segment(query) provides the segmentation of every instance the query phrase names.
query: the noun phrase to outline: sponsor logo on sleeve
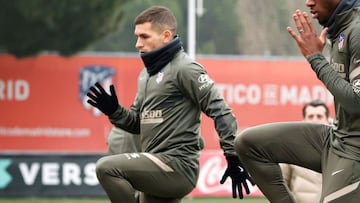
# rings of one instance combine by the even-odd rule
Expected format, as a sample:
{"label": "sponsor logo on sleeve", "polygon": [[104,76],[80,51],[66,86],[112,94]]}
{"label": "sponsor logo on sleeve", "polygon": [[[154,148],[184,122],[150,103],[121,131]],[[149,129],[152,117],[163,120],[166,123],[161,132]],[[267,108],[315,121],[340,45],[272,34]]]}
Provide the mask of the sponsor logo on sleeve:
{"label": "sponsor logo on sleeve", "polygon": [[360,96],[360,79],[357,79],[352,82],[353,83],[352,87],[355,93],[359,96]]}
{"label": "sponsor logo on sleeve", "polygon": [[209,78],[210,77],[206,74],[201,74],[198,78],[198,82],[200,83],[199,90],[202,90],[206,88],[212,84],[213,84],[213,80]]}

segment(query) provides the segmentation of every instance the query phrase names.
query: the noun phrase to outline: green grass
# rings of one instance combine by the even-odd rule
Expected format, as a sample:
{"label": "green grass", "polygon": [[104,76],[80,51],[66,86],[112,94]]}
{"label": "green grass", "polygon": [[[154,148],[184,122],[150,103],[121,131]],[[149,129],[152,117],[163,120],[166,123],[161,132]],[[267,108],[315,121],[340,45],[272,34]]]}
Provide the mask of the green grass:
{"label": "green grass", "polygon": [[[0,198],[0,203],[109,203],[111,202],[107,199],[101,198],[71,198],[73,199],[67,198],[15,198]],[[242,200],[229,198],[187,198],[182,201],[182,203],[220,203],[218,202],[225,203],[236,203],[234,202],[241,203],[269,203],[269,201],[263,198],[246,198]]]}
{"label": "green grass", "polygon": [[198,198],[194,199],[185,199],[181,202],[184,203],[236,203],[269,203],[269,201],[263,198],[247,198],[240,200],[241,199],[223,198]]}

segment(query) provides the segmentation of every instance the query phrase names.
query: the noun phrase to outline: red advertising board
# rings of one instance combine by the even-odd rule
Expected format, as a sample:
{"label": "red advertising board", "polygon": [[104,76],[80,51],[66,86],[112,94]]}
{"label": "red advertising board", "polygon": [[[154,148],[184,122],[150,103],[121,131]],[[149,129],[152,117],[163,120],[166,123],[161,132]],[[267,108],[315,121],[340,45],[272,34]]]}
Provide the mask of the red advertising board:
{"label": "red advertising board", "polygon": [[115,83],[119,100],[125,107],[129,107],[135,95],[137,75],[142,67],[142,63],[139,59],[135,58],[79,56],[67,58],[51,55],[23,59],[19,60],[9,55],[0,55],[0,111],[2,115],[0,119],[0,149],[6,151],[40,151],[63,152],[106,152],[106,137],[111,127],[106,117],[87,104],[84,94],[95,77],[102,77],[105,71],[91,72],[91,68],[103,70],[115,70],[114,74],[106,78],[99,78],[103,81]]}
{"label": "red advertising board", "polygon": [[[86,93],[90,85],[99,80],[107,87],[111,82],[115,84],[119,100],[125,107],[129,107],[134,99],[137,82],[137,76],[144,65],[138,57],[87,55],[79,55],[67,58],[55,55],[44,55],[21,59],[8,55],[0,55],[0,151],[43,152],[81,152],[102,153],[106,151],[106,137],[111,127],[106,117],[86,103]],[[218,88],[233,109],[238,119],[240,130],[257,124],[278,121],[301,120],[301,107],[306,101],[317,98],[325,100],[328,105],[333,106],[332,96],[318,80],[305,60],[257,60],[209,58],[200,58],[199,62],[204,65],[209,74],[216,83]],[[219,149],[218,138],[213,123],[210,119],[203,116],[201,132],[205,140],[205,150]]]}
{"label": "red advertising board", "polygon": [[[226,169],[227,165],[226,161],[221,150],[208,150],[201,153],[200,160],[200,165],[201,171],[200,169],[199,178],[196,187],[188,196],[191,197],[232,197],[232,183],[230,178],[227,179],[223,185],[218,182],[221,180],[223,174]],[[250,182],[248,182],[250,193],[248,196],[245,191],[243,191],[244,197],[249,196],[255,197],[259,197],[263,196],[263,195],[257,186],[252,186]]]}
{"label": "red advertising board", "polygon": [[[238,121],[240,131],[245,128],[259,124],[271,122],[301,120],[302,118],[302,107],[304,103],[313,99],[320,99],[326,102],[329,106],[331,110],[331,117],[333,114],[333,97],[325,87],[318,79],[305,59],[293,60],[277,60],[265,59],[261,60],[219,59],[199,59],[200,63],[205,66],[208,71],[209,75],[213,78],[224,97],[234,111]],[[204,115],[202,122],[201,134],[205,137],[205,149],[219,149],[218,136],[213,126],[213,121]]]}

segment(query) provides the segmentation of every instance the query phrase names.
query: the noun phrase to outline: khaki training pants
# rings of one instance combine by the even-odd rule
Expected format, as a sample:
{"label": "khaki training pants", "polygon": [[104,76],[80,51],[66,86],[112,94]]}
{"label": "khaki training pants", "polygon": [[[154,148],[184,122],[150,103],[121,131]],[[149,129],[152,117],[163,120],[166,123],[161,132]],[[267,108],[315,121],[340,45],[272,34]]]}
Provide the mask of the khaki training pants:
{"label": "khaki training pants", "polygon": [[243,163],[264,195],[273,203],[296,203],[284,181],[278,163],[287,163],[296,165],[311,169],[315,171],[323,173],[323,184],[321,201],[325,202],[338,203],[356,203],[360,202],[360,189],[359,185],[360,177],[360,162],[343,158],[334,154],[330,147],[330,134],[333,132],[330,126],[316,124],[303,122],[282,122],[278,123],[273,123],[252,127],[245,130],[235,138],[235,149]]}
{"label": "khaki training pants", "polygon": [[191,192],[194,187],[186,177],[176,171],[166,163],[160,160],[167,160],[170,158],[160,159],[161,155],[156,155],[148,153],[126,153],[124,154],[106,156],[98,160],[96,164],[96,173],[99,181],[112,203],[136,203],[135,196],[135,190],[140,191],[140,203],[180,203],[181,199],[189,193]]}

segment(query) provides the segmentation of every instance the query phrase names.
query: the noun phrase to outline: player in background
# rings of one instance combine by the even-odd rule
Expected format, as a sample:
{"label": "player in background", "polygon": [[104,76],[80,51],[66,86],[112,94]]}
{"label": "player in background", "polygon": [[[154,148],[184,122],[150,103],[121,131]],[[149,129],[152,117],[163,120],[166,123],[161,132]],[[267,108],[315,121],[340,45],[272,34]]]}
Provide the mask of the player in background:
{"label": "player in background", "polygon": [[111,155],[126,153],[139,152],[141,151],[140,146],[140,136],[138,135],[134,135],[122,129],[115,126],[114,126],[109,133],[107,138],[108,154]]}

